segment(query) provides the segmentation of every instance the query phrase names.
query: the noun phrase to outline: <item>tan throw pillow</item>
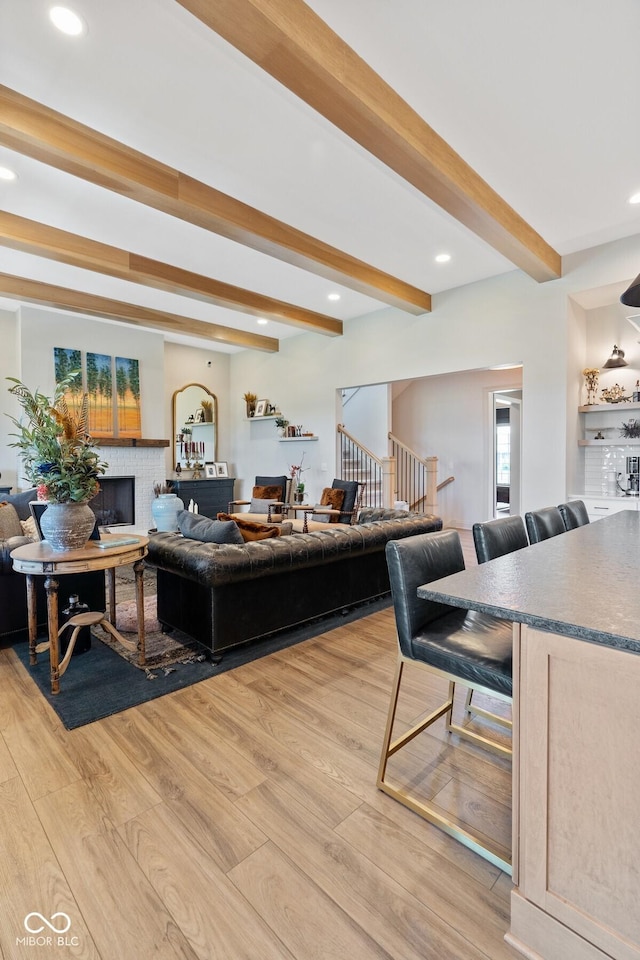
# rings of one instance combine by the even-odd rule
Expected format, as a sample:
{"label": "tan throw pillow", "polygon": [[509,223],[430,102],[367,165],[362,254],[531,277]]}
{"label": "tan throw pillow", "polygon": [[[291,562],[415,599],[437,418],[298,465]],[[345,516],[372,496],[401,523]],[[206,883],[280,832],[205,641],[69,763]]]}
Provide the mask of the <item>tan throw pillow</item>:
{"label": "tan throw pillow", "polygon": [[279,500],[282,495],[282,487],[275,485],[270,485],[268,486],[254,486],[252,492],[252,498],[258,499]]}
{"label": "tan throw pillow", "polygon": [[23,536],[22,526],[16,510],[12,503],[4,502],[0,503],[0,539],[5,539],[15,536]]}
{"label": "tan throw pillow", "polygon": [[35,540],[39,540],[39,535],[36,527],[34,518],[31,516],[25,520],[21,520],[20,522],[22,529],[23,535]]}
{"label": "tan throw pillow", "polygon": [[[343,505],[345,493],[345,489],[323,488],[320,505],[329,507],[333,509],[340,510]],[[338,516],[329,516],[329,522],[338,522],[341,518]]]}
{"label": "tan throw pillow", "polygon": [[266,524],[255,521],[245,520],[239,514],[232,517],[224,513],[217,513],[217,520],[234,520],[242,536],[244,542],[247,542],[271,538],[279,536],[280,532],[279,526],[274,524]]}

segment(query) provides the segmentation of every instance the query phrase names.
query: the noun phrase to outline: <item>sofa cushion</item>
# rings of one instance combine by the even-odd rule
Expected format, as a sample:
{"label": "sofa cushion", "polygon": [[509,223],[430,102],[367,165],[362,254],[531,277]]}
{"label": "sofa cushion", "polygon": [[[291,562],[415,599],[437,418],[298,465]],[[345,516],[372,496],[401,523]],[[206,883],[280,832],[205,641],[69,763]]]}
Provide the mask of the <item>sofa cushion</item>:
{"label": "sofa cushion", "polygon": [[[345,496],[345,490],[336,488],[324,488],[321,496],[320,505],[339,510],[343,507]],[[339,522],[340,516],[328,516],[325,518],[330,522]],[[316,519],[325,519],[324,517],[316,517]]]}
{"label": "sofa cushion", "polygon": [[214,520],[182,509],[177,515],[177,521],[180,532],[186,537],[204,542],[208,542],[224,544],[243,544],[244,540],[236,522],[232,518],[224,521]]}
{"label": "sofa cushion", "polygon": [[228,514],[218,513],[217,516],[219,521],[231,520],[236,523],[242,538],[242,542],[248,542],[272,538],[280,536],[280,526],[275,524],[268,524],[246,519],[239,515],[232,519]]}
{"label": "sofa cushion", "polygon": [[274,485],[267,486],[255,485],[252,490],[252,498],[255,499],[280,501],[282,494],[282,487]]}
{"label": "sofa cushion", "polygon": [[7,539],[14,536],[22,536],[23,532],[19,516],[14,506],[6,501],[0,502],[0,539]]}

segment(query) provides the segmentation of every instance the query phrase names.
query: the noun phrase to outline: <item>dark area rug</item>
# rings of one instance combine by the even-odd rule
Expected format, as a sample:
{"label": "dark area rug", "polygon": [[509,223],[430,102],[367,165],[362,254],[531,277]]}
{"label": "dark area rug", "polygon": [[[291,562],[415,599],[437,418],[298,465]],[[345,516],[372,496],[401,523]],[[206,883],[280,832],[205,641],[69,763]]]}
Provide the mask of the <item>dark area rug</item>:
{"label": "dark area rug", "polygon": [[60,683],[61,692],[53,697],[50,692],[49,665],[48,653],[40,654],[36,666],[29,666],[28,643],[15,644],[14,650],[45,698],[52,706],[67,729],[73,729],[199,682],[319,635],[390,606],[390,597],[386,596],[333,616],[314,620],[293,630],[282,631],[267,638],[231,649],[223,655],[218,664],[203,658],[174,663],[167,667],[155,667],[147,671],[134,666],[95,636],[89,651],[73,657]]}

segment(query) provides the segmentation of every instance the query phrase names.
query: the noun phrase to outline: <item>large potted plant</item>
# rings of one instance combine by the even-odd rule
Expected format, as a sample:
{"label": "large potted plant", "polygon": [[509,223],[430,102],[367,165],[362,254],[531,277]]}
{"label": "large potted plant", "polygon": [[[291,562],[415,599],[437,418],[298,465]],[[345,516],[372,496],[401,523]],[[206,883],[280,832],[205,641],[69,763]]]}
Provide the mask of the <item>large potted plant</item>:
{"label": "large potted plant", "polygon": [[40,518],[43,535],[54,550],[60,551],[82,547],[87,541],[95,525],[95,515],[88,505],[89,500],[99,491],[98,476],[106,471],[107,464],[101,460],[87,429],[88,397],[84,394],[79,410],[75,413],[70,410],[65,400],[65,393],[79,374],[73,373],[57,384],[53,398],[48,397],[38,391],[32,392],[20,381],[11,377],[7,378],[12,385],[8,390],[18,401],[25,415],[21,419],[9,417],[17,430],[9,435],[16,439],[9,445],[19,450],[23,464],[25,476],[38,490],[38,498],[47,501],[48,506]]}

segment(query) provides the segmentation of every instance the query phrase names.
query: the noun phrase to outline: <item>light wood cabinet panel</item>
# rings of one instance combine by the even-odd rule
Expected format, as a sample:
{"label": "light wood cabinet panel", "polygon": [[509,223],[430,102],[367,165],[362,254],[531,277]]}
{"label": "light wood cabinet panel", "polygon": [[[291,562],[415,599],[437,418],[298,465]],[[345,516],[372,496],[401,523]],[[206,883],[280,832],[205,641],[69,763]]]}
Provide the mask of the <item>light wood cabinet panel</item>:
{"label": "light wood cabinet panel", "polygon": [[640,794],[640,766],[637,762],[637,745],[640,732],[640,657],[631,653],[521,626],[519,710],[516,729],[519,746],[519,772],[517,794],[519,833],[518,888],[512,899],[511,939],[535,948],[544,944],[544,960],[592,960],[596,957],[636,960],[640,957],[640,913],[637,902],[640,837],[637,827],[637,807]]}

